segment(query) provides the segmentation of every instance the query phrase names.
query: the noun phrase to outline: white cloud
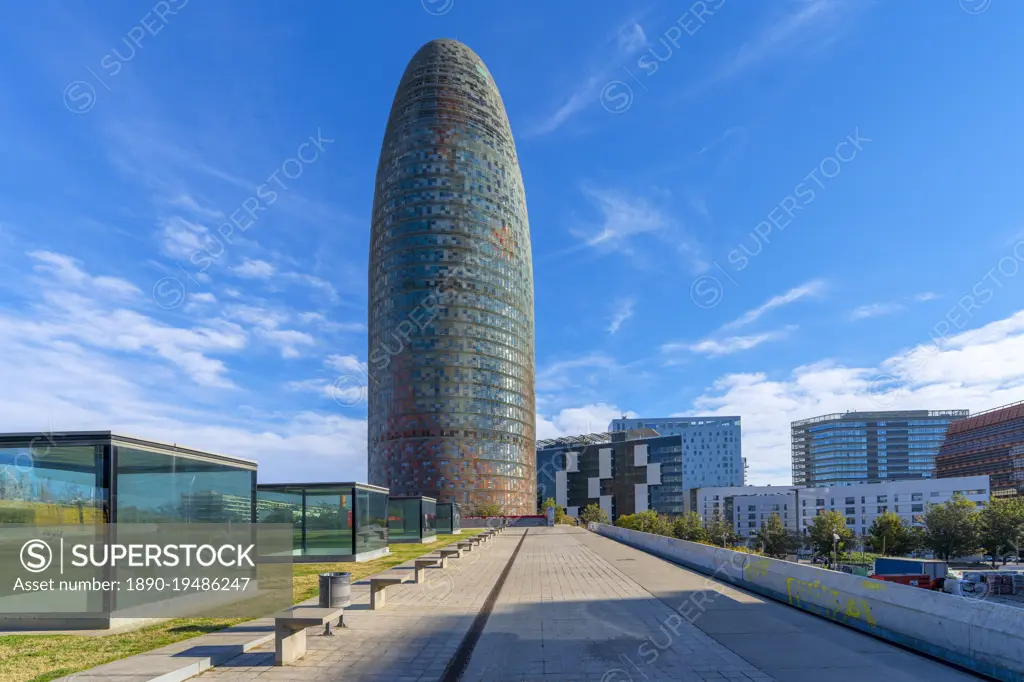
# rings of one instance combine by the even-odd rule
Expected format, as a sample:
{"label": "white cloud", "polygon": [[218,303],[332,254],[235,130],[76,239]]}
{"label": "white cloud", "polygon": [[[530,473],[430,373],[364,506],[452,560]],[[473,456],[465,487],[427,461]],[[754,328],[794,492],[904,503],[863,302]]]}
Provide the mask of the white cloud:
{"label": "white cloud", "polygon": [[275,274],[276,268],[271,264],[262,260],[245,258],[242,264],[233,268],[234,273],[241,277],[259,279],[267,279]]}
{"label": "white cloud", "polygon": [[742,415],[742,449],[749,462],[752,483],[786,483],[791,479],[790,422],[836,412],[890,409],[967,409],[976,412],[1024,399],[1024,310],[1013,316],[945,339],[939,348],[927,343],[902,352],[872,367],[847,367],[828,360],[795,368],[785,376],[773,377],[765,373],[729,374],[721,377],[695,401],[689,414]]}
{"label": "white cloud", "polygon": [[307,333],[295,330],[265,329],[257,329],[256,335],[268,342],[279,347],[283,358],[291,359],[301,357],[299,347],[309,347],[317,345],[315,339]]}
{"label": "white cloud", "polygon": [[211,304],[216,303],[216,297],[212,293],[204,292],[199,292],[201,293],[189,294],[189,300],[196,303]]}
{"label": "white cloud", "polygon": [[316,325],[323,330],[328,332],[345,333],[352,333],[365,332],[367,328],[365,323],[359,322],[336,322],[328,320],[322,313],[312,312],[305,312],[298,315],[298,319],[305,324]]}
{"label": "white cloud", "polygon": [[612,189],[600,189],[587,185],[580,189],[601,216],[600,224],[583,229],[571,229],[569,233],[581,241],[573,250],[589,248],[600,254],[633,255],[633,242],[642,235],[649,234],[673,245],[684,261],[687,270],[692,274],[699,274],[707,270],[708,264],[702,257],[699,245],[686,233],[681,224],[671,218],[647,198]]}
{"label": "white cloud", "polygon": [[138,293],[138,289],[125,280],[108,276],[92,277],[67,256],[50,252],[34,252],[29,255],[39,262],[35,269],[48,275],[39,279],[39,300],[35,302],[30,318],[2,317],[0,323],[27,335],[40,345],[68,342],[105,350],[139,354],[161,358],[175,365],[199,385],[229,388],[233,383],[226,378],[226,367],[221,360],[212,358],[208,354],[237,352],[247,345],[246,335],[238,326],[222,320],[213,320],[192,328],[180,328],[161,323],[139,312],[120,306],[125,295]]}
{"label": "white cloud", "polygon": [[821,47],[835,40],[848,22],[849,11],[855,8],[857,3],[840,0],[806,0],[795,4],[798,8],[764,27],[756,36],[742,45],[728,60],[721,64],[704,87],[724,82],[764,63],[784,52],[802,48]]}
{"label": "white cloud", "polygon": [[633,316],[635,301],[632,299],[619,299],[615,304],[611,321],[607,330],[609,334],[615,334],[624,322]]}
{"label": "white cloud", "polygon": [[738,318],[724,325],[721,329],[733,329],[747,325],[757,320],[771,310],[791,304],[804,298],[820,295],[826,286],[822,280],[813,280],[791,289],[780,295],[775,296],[760,306],[746,312]]}
{"label": "white cloud", "polygon": [[940,294],[932,292],[923,292],[914,296],[914,300],[920,302],[925,302],[941,298]]}
{"label": "white cloud", "polygon": [[662,352],[670,353],[683,350],[714,357],[732,354],[754,348],[766,342],[784,339],[797,327],[792,325],[780,330],[745,336],[735,336],[718,339],[706,339],[692,344],[680,343],[669,343],[662,346]]}
{"label": "white cloud", "polygon": [[201,205],[191,196],[187,194],[181,194],[165,202],[171,205],[180,208],[186,209],[194,214],[207,218],[216,219],[223,218],[224,214],[220,210],[208,208]]}
{"label": "white cloud", "polygon": [[905,309],[902,304],[893,302],[887,302],[885,303],[878,303],[862,305],[853,310],[850,314],[850,320],[858,320],[894,314]]}
{"label": "white cloud", "polygon": [[585,356],[571,360],[556,362],[536,372],[536,390],[541,391],[557,391],[572,387],[577,387],[581,382],[577,372],[581,370],[585,372],[605,374],[609,372],[622,369],[622,366],[617,363],[610,357],[601,353],[591,353]]}
{"label": "white cloud", "polygon": [[[581,79],[557,109],[535,128],[533,134],[546,134],[557,130],[568,120],[587,106],[597,104],[601,89],[610,80],[613,70],[619,67],[621,60],[635,52],[647,42],[643,27],[637,22],[628,22],[620,27],[613,38],[614,46],[610,51],[610,57],[606,57],[592,67],[589,75]],[[601,54],[609,52],[606,48]]]}
{"label": "white cloud", "polygon": [[622,411],[613,405],[609,405],[605,403],[598,403],[584,406],[563,409],[549,419],[537,414],[537,440],[573,435],[605,432],[608,426],[612,420],[626,414],[627,418],[635,418],[640,416],[633,412]]}
{"label": "white cloud", "polygon": [[617,43],[619,51],[624,54],[629,54],[634,52],[642,47],[646,44],[646,35],[641,25],[635,22],[631,22],[620,28],[617,38]]}
{"label": "white cloud", "polygon": [[325,359],[324,364],[328,368],[343,374],[366,376],[366,367],[353,355],[344,355],[332,354]]}
{"label": "white cloud", "polygon": [[204,250],[211,238],[209,230],[201,224],[189,221],[177,216],[173,216],[162,221],[161,226],[161,248],[164,254],[173,259],[188,259],[198,251]]}

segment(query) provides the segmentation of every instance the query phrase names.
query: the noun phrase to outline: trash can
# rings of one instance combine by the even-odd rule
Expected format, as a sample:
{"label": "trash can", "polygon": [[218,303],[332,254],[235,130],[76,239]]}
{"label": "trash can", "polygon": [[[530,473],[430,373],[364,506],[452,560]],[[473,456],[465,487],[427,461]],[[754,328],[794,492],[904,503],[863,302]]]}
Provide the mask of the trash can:
{"label": "trash can", "polygon": [[332,572],[319,574],[319,608],[346,608],[351,606],[351,572]]}

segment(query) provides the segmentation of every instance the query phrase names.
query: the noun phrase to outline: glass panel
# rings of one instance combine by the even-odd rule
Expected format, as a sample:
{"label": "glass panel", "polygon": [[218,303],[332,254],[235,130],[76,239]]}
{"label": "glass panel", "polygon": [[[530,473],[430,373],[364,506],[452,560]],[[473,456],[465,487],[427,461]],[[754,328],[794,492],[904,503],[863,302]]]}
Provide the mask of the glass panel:
{"label": "glass panel", "polygon": [[439,503],[437,506],[437,524],[436,528],[437,532],[448,534],[452,533],[452,511],[453,505],[450,503]]}
{"label": "glass panel", "polygon": [[192,459],[171,454],[117,446],[117,482],[116,521],[124,523],[203,523],[251,522],[253,471],[224,464]]}
{"label": "glass panel", "polygon": [[26,447],[14,447],[0,448],[0,523],[37,525],[102,525],[108,513],[108,490],[102,486],[103,454],[104,446],[34,446],[26,442]]}
{"label": "glass panel", "polygon": [[420,498],[391,498],[388,502],[388,522],[389,538],[391,542],[419,542],[421,538],[420,533]]}
{"label": "glass panel", "polygon": [[306,522],[305,555],[350,555],[353,550],[353,502],[350,488],[346,488],[343,495],[338,491],[306,490]]}
{"label": "glass panel", "polygon": [[389,542],[389,530],[388,515],[389,501],[386,493],[356,488],[356,493],[358,497],[355,545],[357,554],[376,551],[387,547]]}
{"label": "glass panel", "polygon": [[436,536],[437,520],[437,503],[434,501],[422,500],[423,530],[423,538]]}
{"label": "glass panel", "polygon": [[268,490],[258,490],[257,497],[257,518],[259,523],[272,523],[291,524],[293,528],[293,555],[302,555],[302,494],[298,492],[283,492]]}

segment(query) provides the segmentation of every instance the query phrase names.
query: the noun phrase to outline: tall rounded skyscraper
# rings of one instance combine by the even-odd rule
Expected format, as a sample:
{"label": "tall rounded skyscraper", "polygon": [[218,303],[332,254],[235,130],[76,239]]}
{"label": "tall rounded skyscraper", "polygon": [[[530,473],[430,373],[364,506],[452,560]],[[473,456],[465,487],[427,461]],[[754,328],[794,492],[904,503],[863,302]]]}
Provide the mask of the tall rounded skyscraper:
{"label": "tall rounded skyscraper", "polygon": [[532,254],[524,188],[508,118],[496,85],[485,65],[472,50],[457,41],[442,39],[429,42],[414,55],[400,81],[386,127],[376,177],[369,255],[369,377],[368,464],[370,483],[388,487],[393,494],[427,495],[462,504],[498,503],[507,513],[530,514],[536,510],[534,311]]}

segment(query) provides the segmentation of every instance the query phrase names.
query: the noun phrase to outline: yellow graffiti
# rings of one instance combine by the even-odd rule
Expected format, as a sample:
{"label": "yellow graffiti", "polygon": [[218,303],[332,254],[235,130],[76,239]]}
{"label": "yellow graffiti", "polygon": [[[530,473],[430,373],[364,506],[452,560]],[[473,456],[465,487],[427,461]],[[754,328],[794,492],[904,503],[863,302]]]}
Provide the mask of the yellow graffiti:
{"label": "yellow graffiti", "polygon": [[823,586],[819,580],[812,582],[801,581],[791,577],[787,581],[787,595],[791,605],[803,608],[817,607],[824,610],[826,617],[843,622],[851,619],[860,620],[872,627],[876,627],[876,622],[868,604],[864,599],[853,597],[848,598],[844,607],[842,603],[839,591]]}
{"label": "yellow graffiti", "polygon": [[881,591],[887,589],[888,585],[885,581],[874,579],[870,579],[868,580],[862,581],[861,585],[865,588],[870,590]]}
{"label": "yellow graffiti", "polygon": [[770,564],[768,560],[762,558],[747,564],[744,570],[744,575],[745,579],[750,580],[756,577],[763,577],[767,575]]}

